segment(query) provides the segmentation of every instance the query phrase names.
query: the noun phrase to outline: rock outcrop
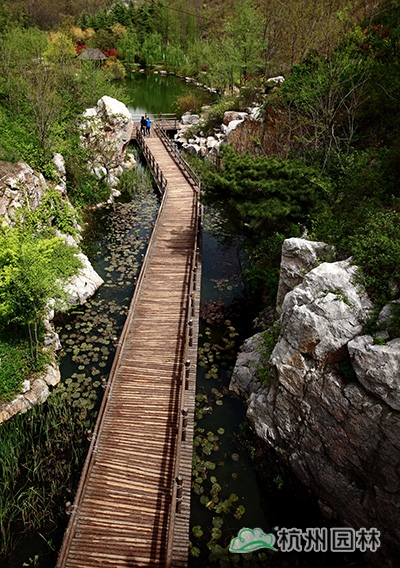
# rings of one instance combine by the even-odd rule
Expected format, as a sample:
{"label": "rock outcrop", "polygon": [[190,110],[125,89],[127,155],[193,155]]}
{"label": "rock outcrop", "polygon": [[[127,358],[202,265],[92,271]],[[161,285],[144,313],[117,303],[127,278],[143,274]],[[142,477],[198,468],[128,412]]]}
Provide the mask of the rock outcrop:
{"label": "rock outcrop", "polygon": [[[248,341],[238,358],[231,382],[231,388],[242,394],[246,392],[249,420],[269,448],[274,448],[299,478],[318,497],[325,512],[329,511],[341,523],[358,529],[375,527],[381,531],[382,547],[375,553],[366,554],[371,566],[395,566],[390,546],[400,543],[400,348],[400,339],[390,340],[387,345],[375,344],[373,337],[363,335],[365,322],[373,307],[357,277],[357,268],[347,261],[320,264],[302,276],[302,281],[295,283],[301,275],[293,279],[293,290],[287,291],[281,307],[279,339],[270,358],[270,371],[274,380],[268,385],[262,385],[257,379],[257,369],[260,359],[260,349],[250,352]],[[297,242],[297,254],[293,241],[283,250],[291,250],[295,266],[304,266],[298,259],[304,249],[306,266],[311,243]]]}
{"label": "rock outcrop", "polygon": [[0,162],[0,217],[3,226],[8,225],[12,225],[16,218],[16,214],[25,206],[29,206],[34,212],[41,202],[44,195],[48,190],[48,185],[42,174],[34,172],[32,168],[25,163],[20,162],[15,164],[4,162]]}
{"label": "rock outcrop", "polygon": [[279,285],[277,295],[277,306],[281,306],[286,295],[290,291],[302,281],[305,275],[323,261],[333,260],[334,256],[334,248],[324,243],[295,238],[290,238],[285,240],[282,247]]}
{"label": "rock outcrop", "polygon": [[[42,175],[34,171],[31,167],[24,163],[13,164],[5,162],[0,162],[0,215],[3,226],[13,226],[16,220],[17,212],[25,207],[35,211],[40,205],[44,197],[51,187],[62,194],[68,206],[72,208],[66,195],[66,176],[64,160],[60,154],[56,154],[53,161],[58,179],[54,187],[49,184]],[[0,405],[0,423],[14,415],[20,412],[24,412],[32,406],[45,400],[49,395],[50,391],[49,387],[54,386],[60,381],[60,375],[58,367],[55,363],[51,363],[41,377],[24,381],[22,390],[14,400]],[[82,267],[77,276],[71,279],[67,287],[67,302],[66,309],[73,304],[82,304],[103,284],[103,280],[95,271],[86,255],[78,252],[77,257],[82,261]],[[50,321],[55,315],[49,306],[49,316],[45,324],[45,332],[44,345],[51,353],[60,348],[59,339]],[[77,240],[72,237],[58,233],[71,245],[77,246]],[[76,230],[81,229],[76,223]]]}
{"label": "rock outcrop", "polygon": [[72,305],[77,304],[84,304],[96,291],[104,282],[102,278],[97,273],[93,268],[87,256],[82,253],[76,254],[82,264],[82,268],[79,271],[78,275],[76,276],[68,283],[66,291],[68,304]]}
{"label": "rock outcrop", "polygon": [[[219,152],[221,146],[229,144],[241,136],[240,132],[242,132],[241,126],[246,124],[245,128],[251,130],[260,128],[262,124],[260,117],[260,106],[254,105],[243,112],[233,111],[228,111],[224,113],[222,124],[214,132],[213,136],[203,136],[202,132],[203,118],[196,114],[186,113],[181,117],[181,127],[179,131],[175,136],[175,140],[180,147],[189,154],[194,155],[214,161]],[[194,127],[200,132],[196,135],[192,133]],[[239,134],[234,136],[234,132]]]}
{"label": "rock outcrop", "polygon": [[99,179],[104,179],[111,188],[111,198],[116,196],[120,193],[115,189],[118,184],[118,176],[122,174],[125,169],[129,169],[135,165],[133,154],[127,154],[127,148],[132,138],[134,126],[132,117],[127,107],[121,102],[108,96],[103,96],[97,103],[95,107],[88,109],[84,112],[81,127],[81,142],[84,147],[90,150],[91,154],[90,169]]}

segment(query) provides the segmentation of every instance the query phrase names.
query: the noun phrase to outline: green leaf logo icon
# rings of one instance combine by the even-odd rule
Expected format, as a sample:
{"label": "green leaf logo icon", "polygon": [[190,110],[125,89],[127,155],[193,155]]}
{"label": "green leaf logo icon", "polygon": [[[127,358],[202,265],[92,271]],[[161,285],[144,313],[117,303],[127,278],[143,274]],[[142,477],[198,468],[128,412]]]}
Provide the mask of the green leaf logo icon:
{"label": "green leaf logo icon", "polygon": [[275,535],[269,533],[269,534],[264,533],[261,529],[257,528],[254,529],[244,528],[239,531],[238,536],[231,541],[229,548],[229,552],[241,553],[245,553],[265,548],[275,551],[278,550],[273,546],[275,543]]}

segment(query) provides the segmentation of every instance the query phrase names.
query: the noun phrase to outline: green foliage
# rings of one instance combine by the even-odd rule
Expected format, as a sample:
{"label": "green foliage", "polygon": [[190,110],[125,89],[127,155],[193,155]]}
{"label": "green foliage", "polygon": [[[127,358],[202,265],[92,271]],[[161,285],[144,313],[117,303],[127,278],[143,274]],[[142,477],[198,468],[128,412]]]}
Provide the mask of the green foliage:
{"label": "green foliage", "polygon": [[206,174],[204,182],[204,202],[218,207],[231,226],[234,233],[244,235],[254,242],[266,235],[270,235],[277,230],[289,234],[298,223],[306,223],[308,216],[319,206],[320,194],[320,178],[315,170],[298,161],[275,158],[255,158],[249,154],[241,155],[235,154],[229,147],[222,152],[222,161],[220,169]]}
{"label": "green foliage", "polygon": [[57,306],[64,298],[63,285],[69,277],[77,273],[82,264],[75,255],[76,249],[66,244],[63,239],[56,237],[41,237],[22,232],[17,229],[2,228],[0,232],[0,322],[4,329],[11,324],[25,328],[29,333],[32,358],[38,359],[39,353],[39,338],[42,325],[42,319],[46,312],[49,299],[53,299]]}
{"label": "green foliage", "polygon": [[12,551],[21,532],[38,533],[47,530],[49,526],[59,526],[65,517],[65,503],[70,497],[70,487],[78,483],[76,472],[80,471],[86,451],[87,442],[82,434],[89,426],[81,421],[72,406],[67,404],[61,393],[56,389],[44,405],[38,405],[25,414],[17,415],[1,425],[0,432],[0,449],[1,457],[0,470],[2,482],[0,489],[0,553],[5,557]]}
{"label": "green foliage", "polygon": [[220,127],[222,123],[223,119],[224,113],[230,110],[234,110],[236,107],[236,102],[234,98],[225,98],[213,105],[206,115],[203,127],[203,129],[206,135],[210,135],[213,134],[213,128]]}
{"label": "green foliage", "polygon": [[151,174],[149,174],[148,170],[142,170],[136,167],[131,169],[125,170],[119,178],[118,190],[125,194],[130,195],[137,195],[143,192],[148,192],[152,188],[153,180]]}
{"label": "green foliage", "polygon": [[[256,302],[258,298],[263,297],[271,303],[274,303],[279,283],[279,272],[282,246],[285,236],[280,233],[276,232],[271,235],[261,235],[258,242],[244,247],[245,253],[245,258],[243,262],[243,274],[247,295]],[[293,236],[298,236],[294,233]]]}
{"label": "green foliage", "polygon": [[293,67],[290,77],[282,85],[279,93],[280,97],[290,109],[294,118],[290,126],[291,138],[295,139],[293,150],[313,162],[320,163],[324,168],[335,154],[347,154],[357,135],[356,126],[356,115],[366,95],[365,90],[370,70],[368,62],[348,49],[335,52],[328,59],[317,53],[312,54],[304,63]]}
{"label": "green foliage", "polygon": [[197,93],[192,92],[181,96],[177,98],[175,105],[177,109],[179,114],[182,114],[186,112],[192,112],[199,113],[204,103],[204,98],[202,93]]}
{"label": "green foliage", "polygon": [[270,371],[269,360],[274,349],[278,341],[280,333],[280,324],[277,320],[268,330],[263,333],[263,341],[259,350],[261,357],[261,362],[256,371],[257,378],[263,385],[268,386],[272,383],[273,379]]}
{"label": "green foliage", "polygon": [[55,228],[65,234],[77,235],[76,225],[77,221],[77,214],[59,192],[53,189],[49,189],[44,195],[38,207],[34,210],[29,207],[27,203],[25,208],[17,212],[17,221],[20,231],[40,234],[43,236],[53,236]]}
{"label": "green foliage", "polygon": [[10,400],[15,394],[20,386],[21,382],[26,378],[31,370],[31,366],[30,347],[28,341],[24,340],[16,341],[18,340],[7,338],[0,338],[0,399],[2,402]]}
{"label": "green foliage", "polygon": [[394,210],[382,210],[375,212],[370,212],[366,220],[365,225],[359,228],[350,240],[350,246],[354,256],[354,262],[361,266],[363,273],[365,285],[371,296],[380,306],[396,297],[398,288],[400,284],[400,213]]}
{"label": "green foliage", "polygon": [[79,209],[86,206],[107,201],[110,191],[108,186],[105,181],[101,181],[93,174],[88,171],[87,165],[90,158],[89,151],[79,144],[79,135],[77,133],[70,137],[68,145],[66,145],[63,154],[65,159],[66,169],[66,178],[68,195],[74,206]]}
{"label": "green foliage", "polygon": [[126,74],[125,69],[123,65],[118,59],[114,57],[110,57],[105,64],[104,69],[110,76],[113,81],[119,81],[125,78]]}
{"label": "green foliage", "polygon": [[147,36],[142,45],[141,50],[141,54],[144,62],[146,66],[150,66],[156,63],[162,62],[163,56],[161,46],[161,35],[155,32]]}
{"label": "green foliage", "polygon": [[167,44],[166,48],[165,57],[165,69],[170,72],[177,74],[181,73],[184,67],[185,59],[185,54],[183,50],[180,46]]}

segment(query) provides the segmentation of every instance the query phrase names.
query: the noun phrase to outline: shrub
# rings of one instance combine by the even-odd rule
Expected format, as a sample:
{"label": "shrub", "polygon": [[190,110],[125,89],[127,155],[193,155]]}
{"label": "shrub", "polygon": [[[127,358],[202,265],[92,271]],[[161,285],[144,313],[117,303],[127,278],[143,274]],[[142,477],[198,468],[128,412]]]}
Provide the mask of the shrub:
{"label": "shrub", "polygon": [[276,321],[268,330],[263,333],[263,342],[260,348],[261,357],[262,357],[260,366],[256,370],[257,374],[257,378],[261,381],[263,385],[268,386],[272,383],[273,379],[270,371],[269,360],[274,349],[278,341],[281,329],[280,322]]}
{"label": "shrub", "polygon": [[365,285],[373,301],[380,305],[382,305],[396,297],[400,284],[400,213],[389,209],[370,213],[364,226],[359,228],[350,240],[350,245],[354,258],[354,262],[362,268]]}

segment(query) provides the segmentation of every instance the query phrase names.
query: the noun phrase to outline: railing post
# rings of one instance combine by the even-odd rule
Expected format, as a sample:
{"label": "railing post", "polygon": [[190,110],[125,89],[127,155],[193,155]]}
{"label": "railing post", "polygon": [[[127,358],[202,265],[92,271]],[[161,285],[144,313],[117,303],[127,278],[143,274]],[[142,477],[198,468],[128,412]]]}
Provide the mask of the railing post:
{"label": "railing post", "polygon": [[193,267],[193,289],[195,292],[196,288],[197,271],[197,268],[196,263]]}
{"label": "railing post", "polygon": [[195,294],[194,292],[190,294],[191,301],[190,299],[191,305],[191,314],[193,318],[195,314]]}
{"label": "railing post", "polygon": [[185,390],[188,390],[189,386],[189,378],[191,363],[192,362],[188,359],[185,363]]}
{"label": "railing post", "polygon": [[176,512],[179,513],[181,512],[182,501],[183,497],[183,477],[179,475],[179,476],[176,477],[177,489],[176,508]]}
{"label": "railing post", "polygon": [[184,407],[181,412],[182,416],[182,438],[181,436],[182,441],[186,441],[187,432],[188,418],[188,408],[186,407]]}
{"label": "railing post", "polygon": [[191,347],[193,343],[193,321],[191,318],[188,323],[189,331],[189,346]]}

